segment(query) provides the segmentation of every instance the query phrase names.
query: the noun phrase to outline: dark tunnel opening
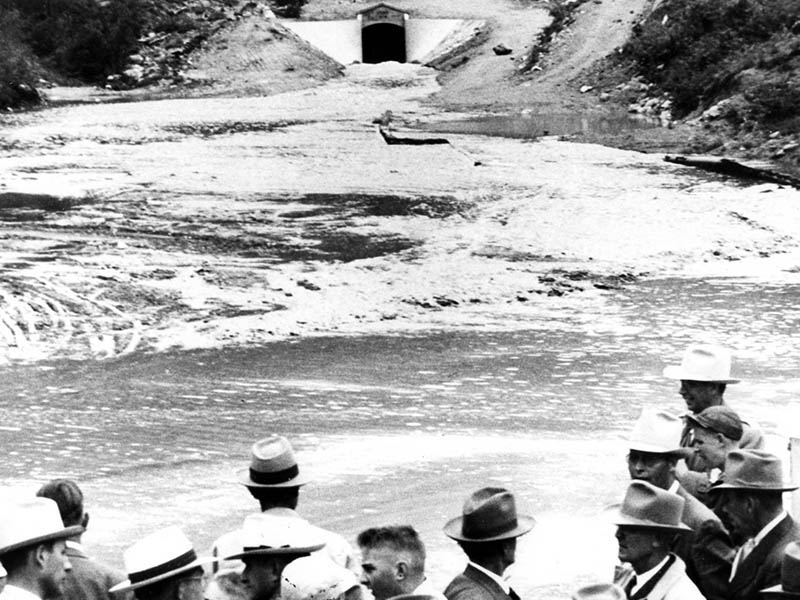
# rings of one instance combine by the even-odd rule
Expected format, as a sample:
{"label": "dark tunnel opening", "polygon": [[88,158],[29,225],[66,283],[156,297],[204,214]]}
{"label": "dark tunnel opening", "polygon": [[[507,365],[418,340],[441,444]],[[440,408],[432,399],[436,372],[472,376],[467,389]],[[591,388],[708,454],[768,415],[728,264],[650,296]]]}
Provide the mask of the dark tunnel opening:
{"label": "dark tunnel opening", "polygon": [[364,63],[378,63],[388,61],[406,62],[406,52],[405,29],[397,25],[385,23],[379,23],[362,28],[362,59]]}

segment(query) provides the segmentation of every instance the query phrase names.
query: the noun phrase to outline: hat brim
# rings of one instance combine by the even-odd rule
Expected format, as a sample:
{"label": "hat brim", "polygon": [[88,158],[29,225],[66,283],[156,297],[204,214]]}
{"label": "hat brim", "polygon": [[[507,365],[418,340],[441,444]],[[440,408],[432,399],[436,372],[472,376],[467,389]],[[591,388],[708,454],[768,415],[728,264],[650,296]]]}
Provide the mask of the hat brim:
{"label": "hat brim", "polygon": [[608,518],[611,524],[618,526],[624,526],[679,532],[689,532],[693,530],[682,522],[678,525],[671,525],[660,523],[646,519],[639,519],[621,512],[622,504],[613,504],[604,508],[602,512],[603,518]]}
{"label": "hat brim", "polygon": [[671,449],[664,449],[663,447],[649,444],[645,442],[635,441],[629,441],[629,450],[644,452],[655,454],[671,455],[680,458],[682,458],[694,453],[692,449],[683,447],[679,447]]}
{"label": "hat brim", "polygon": [[668,366],[663,369],[663,376],[670,379],[679,380],[702,381],[712,383],[736,384],[742,380],[733,378],[719,379],[714,379],[704,378],[698,379],[696,373],[689,373],[683,370],[681,366],[676,366]]}
{"label": "hat brim", "polygon": [[84,526],[76,525],[68,527],[56,532],[39,536],[25,540],[0,548],[0,556],[9,552],[26,547],[48,541],[54,541],[62,539],[66,539],[84,532]]}
{"label": "hat brim", "polygon": [[779,486],[763,486],[761,487],[724,483],[712,485],[708,490],[708,493],[715,493],[721,490],[740,490],[758,492],[758,491],[771,492],[787,492],[797,490],[799,486],[787,485],[783,484]]}
{"label": "hat brim", "polygon": [[188,564],[173,570],[161,574],[157,576],[133,583],[129,579],[119,583],[108,590],[111,593],[118,593],[133,590],[157,583],[164,580],[179,574],[202,566],[215,561],[216,557],[200,557]]}
{"label": "hat brim", "polygon": [[299,547],[285,547],[269,548],[265,547],[248,549],[233,555],[227,556],[219,560],[224,561],[229,560],[242,559],[243,557],[254,556],[286,555],[295,554],[310,554],[323,548],[326,543],[315,544],[315,545]]}
{"label": "hat brim", "polygon": [[494,536],[479,538],[469,537],[462,535],[463,516],[454,518],[447,522],[443,529],[445,534],[452,539],[459,541],[472,542],[485,542],[496,541],[518,537],[527,533],[533,528],[536,522],[533,517],[522,515],[517,515],[517,526],[509,531]]}
{"label": "hat brim", "polygon": [[297,487],[305,485],[311,481],[310,477],[302,473],[288,481],[275,484],[265,484],[254,482],[250,477],[250,472],[249,468],[245,468],[236,472],[240,483],[247,487],[260,488],[282,488]]}

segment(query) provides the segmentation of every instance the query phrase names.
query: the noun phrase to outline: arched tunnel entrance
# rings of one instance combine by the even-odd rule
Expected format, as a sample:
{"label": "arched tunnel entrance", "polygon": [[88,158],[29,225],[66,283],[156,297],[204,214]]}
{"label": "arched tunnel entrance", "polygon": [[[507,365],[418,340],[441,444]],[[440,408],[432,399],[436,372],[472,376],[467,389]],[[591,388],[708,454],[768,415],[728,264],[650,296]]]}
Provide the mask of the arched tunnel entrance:
{"label": "arched tunnel entrance", "polygon": [[387,61],[406,62],[406,49],[405,28],[394,24],[386,23],[377,23],[362,28],[362,62],[367,63],[378,63]]}

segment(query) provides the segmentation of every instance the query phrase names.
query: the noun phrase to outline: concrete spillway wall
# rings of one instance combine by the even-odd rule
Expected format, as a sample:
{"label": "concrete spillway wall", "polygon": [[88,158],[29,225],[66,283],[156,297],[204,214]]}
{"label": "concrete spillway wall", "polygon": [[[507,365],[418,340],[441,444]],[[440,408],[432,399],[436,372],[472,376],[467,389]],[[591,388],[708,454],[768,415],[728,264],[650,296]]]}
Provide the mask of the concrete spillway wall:
{"label": "concrete spillway wall", "polygon": [[[349,64],[362,61],[363,54],[361,24],[355,19],[343,21],[282,21],[283,25],[312,45],[342,64]],[[420,62],[432,52],[444,40],[463,25],[464,21],[457,19],[408,19],[405,26],[406,46],[406,62]]]}

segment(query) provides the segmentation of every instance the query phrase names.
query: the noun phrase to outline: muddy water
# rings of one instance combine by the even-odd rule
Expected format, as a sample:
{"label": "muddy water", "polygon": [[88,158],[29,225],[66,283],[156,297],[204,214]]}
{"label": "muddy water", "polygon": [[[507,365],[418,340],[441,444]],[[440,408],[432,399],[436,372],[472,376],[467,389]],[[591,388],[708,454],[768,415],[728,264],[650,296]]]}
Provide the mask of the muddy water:
{"label": "muddy water", "polygon": [[560,323],[532,320],[528,330],[502,333],[434,332],[413,336],[372,336],[306,339],[247,349],[175,353],[104,362],[61,362],[2,370],[2,437],[7,454],[0,471],[3,482],[25,492],[51,476],[73,476],[83,482],[93,518],[86,541],[98,556],[119,564],[119,551],[139,535],[167,523],[181,523],[202,548],[223,530],[234,527],[255,504],[236,482],[235,470],[246,466],[250,440],[280,430],[295,440],[303,465],[316,477],[300,497],[303,513],[351,537],[364,527],[406,521],[417,526],[428,545],[430,577],[441,587],[462,566],[463,556],[441,532],[442,523],[459,512],[462,499],[478,485],[504,484],[518,492],[521,509],[536,516],[539,526],[521,542],[514,584],[530,596],[563,598],[574,585],[608,577],[614,555],[612,530],[598,513],[618,499],[626,482],[624,436],[644,403],[682,409],[674,384],[659,375],[665,363],[677,362],[682,346],[703,334],[737,347],[736,371],[745,381],[729,390],[728,399],[743,412],[756,416],[778,449],[796,414],[798,355],[794,352],[800,312],[795,303],[800,286],[772,286],[738,280],[656,280],[613,292],[603,310],[576,328],[566,313]]}

